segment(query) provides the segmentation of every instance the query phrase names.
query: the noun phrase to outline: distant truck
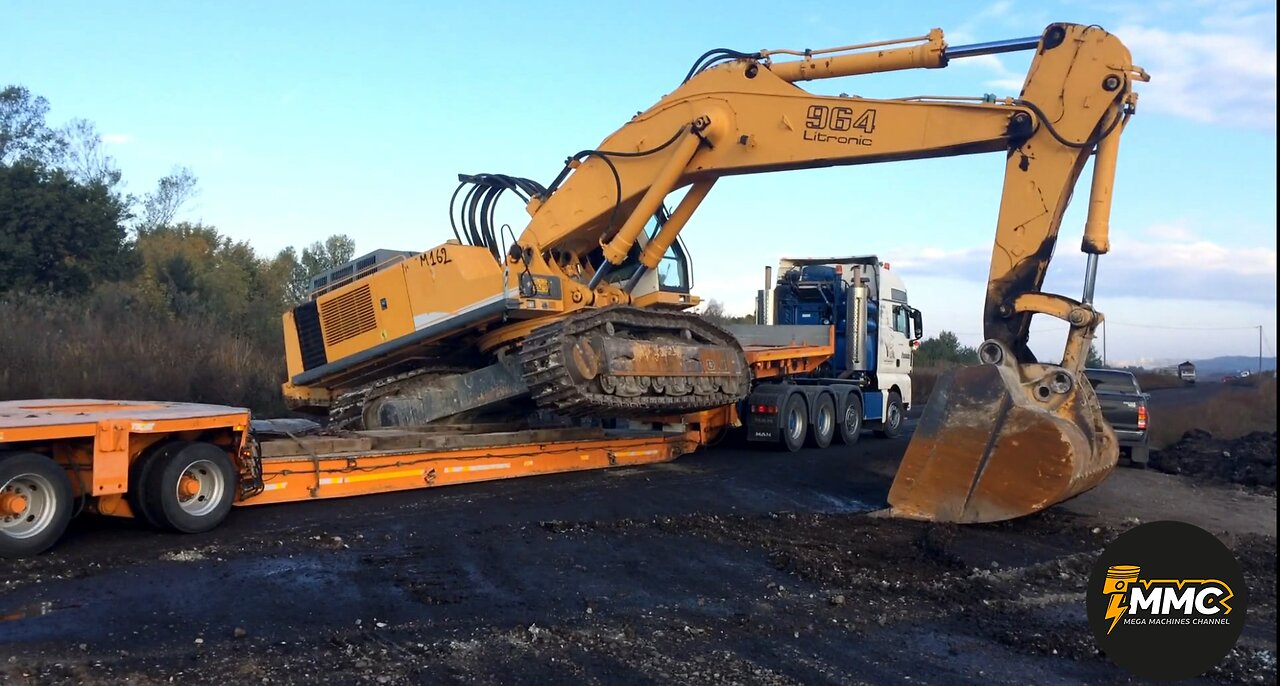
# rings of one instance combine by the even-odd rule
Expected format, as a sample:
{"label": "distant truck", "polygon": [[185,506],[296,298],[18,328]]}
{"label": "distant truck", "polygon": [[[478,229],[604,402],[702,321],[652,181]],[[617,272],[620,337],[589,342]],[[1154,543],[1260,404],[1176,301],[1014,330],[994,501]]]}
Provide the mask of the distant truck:
{"label": "distant truck", "polygon": [[748,441],[776,442],[793,451],[806,441],[823,448],[836,438],[847,444],[855,442],[864,426],[887,438],[901,435],[906,412],[912,401],[910,374],[915,344],[922,337],[922,313],[909,305],[904,281],[876,256],[781,259],[776,283],[766,268],[766,289],[758,294],[757,325],[733,326],[729,329],[744,345],[777,343],[789,337],[799,342],[807,330],[827,337],[830,326],[834,329],[834,354],[813,371],[803,374],[786,374],[758,380],[746,402],[745,419]]}
{"label": "distant truck", "polygon": [[1194,364],[1190,361],[1186,361],[1178,365],[1177,369],[1177,373],[1180,380],[1189,385],[1195,384],[1196,380],[1196,369]]}
{"label": "distant truck", "polygon": [[1149,460],[1149,426],[1148,395],[1142,391],[1136,378],[1132,373],[1122,370],[1089,368],[1085,370],[1086,377],[1093,386],[1099,400],[1104,417],[1111,425],[1118,439],[1122,461],[1126,461],[1131,467],[1144,468]]}

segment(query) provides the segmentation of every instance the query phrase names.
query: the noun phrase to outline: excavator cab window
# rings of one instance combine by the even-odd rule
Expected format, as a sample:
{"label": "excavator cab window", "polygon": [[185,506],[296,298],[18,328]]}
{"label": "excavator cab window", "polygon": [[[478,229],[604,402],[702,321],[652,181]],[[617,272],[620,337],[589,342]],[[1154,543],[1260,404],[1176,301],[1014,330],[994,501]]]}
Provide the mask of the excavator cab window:
{"label": "excavator cab window", "polygon": [[660,261],[657,267],[660,289],[665,292],[671,292],[688,293],[691,287],[690,273],[688,255],[682,241],[678,237]]}
{"label": "excavator cab window", "polygon": [[[665,292],[688,293],[692,285],[690,274],[691,268],[687,250],[678,236],[676,241],[672,243],[655,268],[658,276],[659,291]],[[669,214],[664,206],[660,206],[648,223],[642,240],[646,244],[658,234],[667,220]]]}

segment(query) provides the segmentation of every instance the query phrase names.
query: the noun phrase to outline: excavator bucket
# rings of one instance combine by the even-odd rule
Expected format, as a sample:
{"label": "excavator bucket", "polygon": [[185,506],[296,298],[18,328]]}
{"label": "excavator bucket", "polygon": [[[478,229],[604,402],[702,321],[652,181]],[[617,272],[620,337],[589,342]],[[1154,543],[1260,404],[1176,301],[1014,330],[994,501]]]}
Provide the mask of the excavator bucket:
{"label": "excavator bucket", "polygon": [[1115,435],[1102,417],[1092,386],[1081,375],[1079,379],[1062,367],[1041,364],[1019,365],[1007,362],[960,369],[943,375],[931,395],[888,495],[892,516],[959,523],[995,522],[1031,514],[1063,501],[1100,483],[1114,468],[1119,457]]}

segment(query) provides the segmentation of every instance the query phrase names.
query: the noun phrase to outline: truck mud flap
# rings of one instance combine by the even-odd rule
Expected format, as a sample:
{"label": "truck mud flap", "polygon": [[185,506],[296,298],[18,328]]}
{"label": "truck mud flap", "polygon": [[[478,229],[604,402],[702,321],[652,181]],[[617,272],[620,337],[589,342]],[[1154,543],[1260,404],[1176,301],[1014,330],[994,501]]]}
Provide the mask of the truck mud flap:
{"label": "truck mud flap", "polygon": [[1035,513],[1094,487],[1113,471],[1119,457],[1115,436],[1102,418],[1090,384],[1053,365],[1028,365],[1022,376],[1013,364],[989,364],[947,372],[939,380],[929,400],[888,495],[892,516],[959,523],[995,522]]}

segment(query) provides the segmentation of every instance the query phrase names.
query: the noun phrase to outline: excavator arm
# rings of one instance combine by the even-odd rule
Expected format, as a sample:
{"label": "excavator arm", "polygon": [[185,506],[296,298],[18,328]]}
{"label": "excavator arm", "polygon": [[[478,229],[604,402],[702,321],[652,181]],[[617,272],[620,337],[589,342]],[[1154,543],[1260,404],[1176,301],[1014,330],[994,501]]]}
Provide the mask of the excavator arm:
{"label": "excavator arm", "polygon": [[[641,262],[651,270],[720,176],[1004,151],[1008,158],[991,262],[984,326],[988,338],[1003,342],[1023,362],[1035,361],[1026,346],[1030,316],[1048,306],[1040,300],[1018,300],[1019,296],[1039,293],[1055,245],[1062,217],[1085,162],[1098,150],[1083,250],[1093,255],[1107,252],[1107,222],[1119,135],[1137,100],[1131,82],[1146,79],[1118,38],[1097,27],[1054,24],[1041,37],[950,49],[937,29],[906,47],[886,48],[901,41],[806,52],[801,60],[774,61],[781,51],[759,53],[694,73],[677,89],[606,139],[599,148],[574,155],[551,187],[528,203],[531,219],[509,259],[514,262],[534,254],[549,268],[593,288],[582,299],[597,304],[628,301],[626,290],[601,284],[611,269],[625,260],[644,226],[671,191],[692,186],[659,235],[646,244]],[[1020,49],[1037,50],[1021,94],[1017,99],[923,97],[882,100],[814,95],[797,87],[794,82],[910,68],[941,68],[953,59]],[[1066,301],[1058,301],[1045,314],[1057,315]]]}
{"label": "excavator arm", "polygon": [[[532,220],[519,241],[527,253],[561,251],[560,265],[571,265],[578,275],[591,274],[582,297],[598,304],[625,302],[640,272],[618,287],[602,279],[627,258],[646,220],[675,188],[692,186],[665,226],[644,248],[640,270],[652,268],[720,176],[1004,151],[1007,159],[989,272],[980,367],[957,371],[941,379],[895,479],[889,503],[902,516],[967,522],[1001,520],[1039,510],[1092,487],[1109,473],[1117,459],[1116,441],[1082,372],[1089,342],[1102,318],[1091,306],[1098,256],[1108,251],[1108,223],[1119,138],[1137,102],[1132,83],[1147,78],[1118,39],[1098,27],[1054,24],[1038,38],[948,49],[937,29],[908,47],[878,44],[802,53],[799,60],[773,61],[778,52],[739,57],[728,64],[694,73],[682,86],[608,138],[600,149],[570,160],[571,176],[558,178],[549,197],[530,202]],[[885,100],[815,96],[795,86],[798,81],[911,68],[940,68],[952,59],[1018,49],[1037,51],[1017,99],[973,101],[923,97]],[[1089,157],[1095,158],[1087,221],[1081,247],[1088,257],[1083,296],[1078,300],[1041,291],[1071,193]],[[1039,363],[1027,345],[1030,322],[1036,313],[1061,319],[1071,326],[1060,364]],[[602,260],[585,258],[598,245]]]}

